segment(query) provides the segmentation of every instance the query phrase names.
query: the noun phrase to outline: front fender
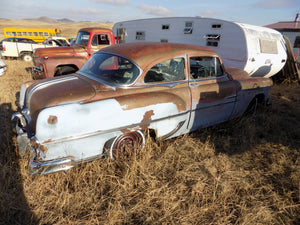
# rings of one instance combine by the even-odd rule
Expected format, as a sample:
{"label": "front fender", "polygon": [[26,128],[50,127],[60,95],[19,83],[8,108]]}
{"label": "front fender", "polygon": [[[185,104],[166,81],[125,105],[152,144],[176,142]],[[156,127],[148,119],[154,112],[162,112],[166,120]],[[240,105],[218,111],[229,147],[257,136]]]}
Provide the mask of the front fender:
{"label": "front fender", "polygon": [[43,63],[44,70],[45,76],[46,78],[53,77],[54,77],[56,69],[57,68],[61,66],[68,65],[75,66],[79,69],[82,67],[87,60],[87,58],[78,56],[74,57],[69,56],[67,57],[48,57],[48,59],[45,59]]}

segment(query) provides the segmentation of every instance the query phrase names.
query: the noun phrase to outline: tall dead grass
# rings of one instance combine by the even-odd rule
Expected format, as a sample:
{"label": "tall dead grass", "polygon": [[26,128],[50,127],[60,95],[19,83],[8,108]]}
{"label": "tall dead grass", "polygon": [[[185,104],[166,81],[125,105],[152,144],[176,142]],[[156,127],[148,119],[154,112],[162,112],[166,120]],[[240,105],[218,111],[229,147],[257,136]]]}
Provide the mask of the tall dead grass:
{"label": "tall dead grass", "polygon": [[299,184],[300,168],[299,155],[300,135],[300,88],[295,86],[274,86],[271,91],[271,105],[266,109],[260,109],[255,117],[245,117],[170,140],[158,143],[149,140],[143,150],[137,150],[131,157],[113,162],[107,159],[101,159],[65,172],[41,176],[30,176],[26,171],[29,155],[21,159],[17,150],[10,117],[15,110],[16,95],[22,82],[31,79],[26,69],[30,64],[15,60],[5,60],[9,67],[6,75],[0,77],[0,127],[1,131],[0,142],[1,155],[0,160],[0,224],[300,224]]}

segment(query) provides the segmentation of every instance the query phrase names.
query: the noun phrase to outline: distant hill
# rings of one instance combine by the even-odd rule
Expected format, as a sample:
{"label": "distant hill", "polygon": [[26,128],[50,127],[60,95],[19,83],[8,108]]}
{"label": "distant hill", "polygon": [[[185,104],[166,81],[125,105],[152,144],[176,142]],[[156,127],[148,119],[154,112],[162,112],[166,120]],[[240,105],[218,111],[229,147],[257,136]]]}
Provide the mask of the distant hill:
{"label": "distant hill", "polygon": [[71,20],[66,18],[60,19],[55,19],[44,16],[37,18],[26,18],[23,20],[28,20],[39,21],[53,24],[54,23],[70,23],[75,22]]}

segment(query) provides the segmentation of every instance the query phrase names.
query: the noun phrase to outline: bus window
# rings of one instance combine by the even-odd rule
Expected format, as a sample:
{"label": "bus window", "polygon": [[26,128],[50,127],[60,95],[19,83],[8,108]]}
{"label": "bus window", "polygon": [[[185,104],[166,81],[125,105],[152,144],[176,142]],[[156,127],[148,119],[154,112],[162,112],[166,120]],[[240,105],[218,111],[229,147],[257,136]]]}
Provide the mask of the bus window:
{"label": "bus window", "polygon": [[11,36],[11,32],[6,32],[7,37],[8,36]]}
{"label": "bus window", "polygon": [[23,32],[22,34],[23,36],[27,36],[27,32]]}
{"label": "bus window", "polygon": [[32,36],[32,32],[28,32],[28,36]]}
{"label": "bus window", "polygon": [[44,32],[43,36],[44,35],[45,36],[49,36],[48,32]]}
{"label": "bus window", "polygon": [[16,32],[12,32],[12,35],[15,36],[16,36]]}
{"label": "bus window", "polygon": [[39,36],[43,36],[43,32],[39,32]]}
{"label": "bus window", "polygon": [[38,33],[37,32],[33,32],[33,36],[38,36]]}
{"label": "bus window", "polygon": [[21,32],[17,32],[17,36],[22,36]]}

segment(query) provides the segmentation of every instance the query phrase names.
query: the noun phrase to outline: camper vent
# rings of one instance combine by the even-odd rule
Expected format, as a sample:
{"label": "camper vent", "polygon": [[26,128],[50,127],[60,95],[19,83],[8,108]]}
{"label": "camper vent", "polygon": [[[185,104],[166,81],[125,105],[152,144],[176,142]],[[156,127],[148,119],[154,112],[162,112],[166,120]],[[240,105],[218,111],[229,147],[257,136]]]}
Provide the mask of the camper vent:
{"label": "camper vent", "polygon": [[137,31],[136,34],[136,40],[145,40],[145,32],[143,31]]}
{"label": "camper vent", "polygon": [[219,29],[223,26],[220,24],[212,24],[212,28],[217,29]]}
{"label": "camper vent", "polygon": [[168,39],[161,39],[160,41],[163,43],[168,43]]}
{"label": "camper vent", "polygon": [[169,27],[170,25],[163,24],[162,26],[162,30],[169,30]]}

